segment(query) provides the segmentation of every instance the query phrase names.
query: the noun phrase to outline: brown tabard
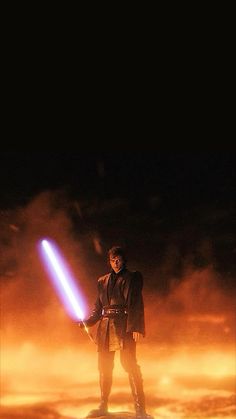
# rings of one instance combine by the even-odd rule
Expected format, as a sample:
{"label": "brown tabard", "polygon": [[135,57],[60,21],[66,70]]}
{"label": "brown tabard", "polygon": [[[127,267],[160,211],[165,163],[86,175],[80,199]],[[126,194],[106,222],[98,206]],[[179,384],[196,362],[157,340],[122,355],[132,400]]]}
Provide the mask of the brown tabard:
{"label": "brown tabard", "polygon": [[[143,280],[142,276],[140,272],[132,272],[127,269],[123,269],[120,273],[116,274],[116,280],[111,292],[109,289],[109,282],[111,279],[111,273],[104,276],[98,279],[98,296],[94,306],[94,309],[91,315],[86,322],[87,326],[91,326],[99,321],[96,340],[98,347],[98,351],[105,350],[113,351],[125,348],[124,347],[126,337],[133,332],[138,332],[145,335],[144,312],[143,298],[142,294]],[[106,316],[106,309],[109,308],[119,307],[126,310],[126,313],[109,316]]]}

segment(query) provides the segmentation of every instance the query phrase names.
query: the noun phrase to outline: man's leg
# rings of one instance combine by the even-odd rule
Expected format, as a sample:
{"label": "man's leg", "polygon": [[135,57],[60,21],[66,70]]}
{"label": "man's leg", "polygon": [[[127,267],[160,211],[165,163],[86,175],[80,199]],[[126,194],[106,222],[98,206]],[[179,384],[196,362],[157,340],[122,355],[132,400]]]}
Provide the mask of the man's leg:
{"label": "man's leg", "polygon": [[129,376],[129,380],[132,393],[134,399],[134,403],[136,414],[136,419],[145,419],[152,418],[146,413],[145,402],[145,397],[143,387],[143,381],[141,371],[139,365],[137,364],[136,353],[136,344],[132,337],[133,336],[128,336],[125,342],[124,349],[120,351],[121,364]]}
{"label": "man's leg", "polygon": [[98,408],[91,411],[88,416],[91,417],[95,417],[105,415],[108,413],[108,399],[110,394],[112,383],[112,374],[114,363],[114,358],[115,352],[107,351],[98,352],[98,364],[100,383],[101,399],[100,404]]}

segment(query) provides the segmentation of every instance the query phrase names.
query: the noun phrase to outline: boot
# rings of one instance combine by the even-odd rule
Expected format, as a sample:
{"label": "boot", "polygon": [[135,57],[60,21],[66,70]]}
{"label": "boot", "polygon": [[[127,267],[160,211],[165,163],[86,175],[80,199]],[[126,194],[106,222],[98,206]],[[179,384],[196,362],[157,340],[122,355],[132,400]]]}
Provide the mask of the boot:
{"label": "boot", "polygon": [[138,370],[134,373],[129,375],[129,380],[132,393],[134,399],[134,403],[136,414],[136,419],[153,419],[151,416],[146,413],[145,404],[145,397],[143,389],[143,382],[140,370]]}
{"label": "boot", "polygon": [[106,415],[108,414],[108,398],[110,394],[112,382],[112,378],[111,377],[107,377],[102,373],[100,373],[100,384],[101,396],[101,400],[100,404],[98,408],[91,411],[89,413],[86,418],[93,418]]}
{"label": "boot", "polygon": [[107,403],[106,403],[102,401],[101,402],[98,408],[96,409],[91,410],[87,416],[85,417],[90,418],[96,418],[100,416],[106,416],[108,414],[108,410]]}

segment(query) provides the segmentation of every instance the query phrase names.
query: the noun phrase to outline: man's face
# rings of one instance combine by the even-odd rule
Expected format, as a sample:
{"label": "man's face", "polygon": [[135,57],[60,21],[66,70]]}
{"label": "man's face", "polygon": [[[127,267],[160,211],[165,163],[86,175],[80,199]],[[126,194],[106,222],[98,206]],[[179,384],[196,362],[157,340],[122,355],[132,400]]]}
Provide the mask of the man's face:
{"label": "man's face", "polygon": [[117,273],[122,269],[124,265],[124,261],[122,257],[123,256],[113,256],[115,257],[110,257],[110,264],[115,273]]}

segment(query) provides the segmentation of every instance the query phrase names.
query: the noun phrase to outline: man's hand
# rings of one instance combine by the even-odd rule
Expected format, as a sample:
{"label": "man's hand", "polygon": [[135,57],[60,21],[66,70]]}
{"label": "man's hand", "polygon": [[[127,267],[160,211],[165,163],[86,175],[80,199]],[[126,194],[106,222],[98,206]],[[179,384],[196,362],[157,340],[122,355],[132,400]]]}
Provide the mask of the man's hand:
{"label": "man's hand", "polygon": [[133,332],[133,340],[134,338],[135,342],[138,342],[140,338],[141,334],[138,332]]}

